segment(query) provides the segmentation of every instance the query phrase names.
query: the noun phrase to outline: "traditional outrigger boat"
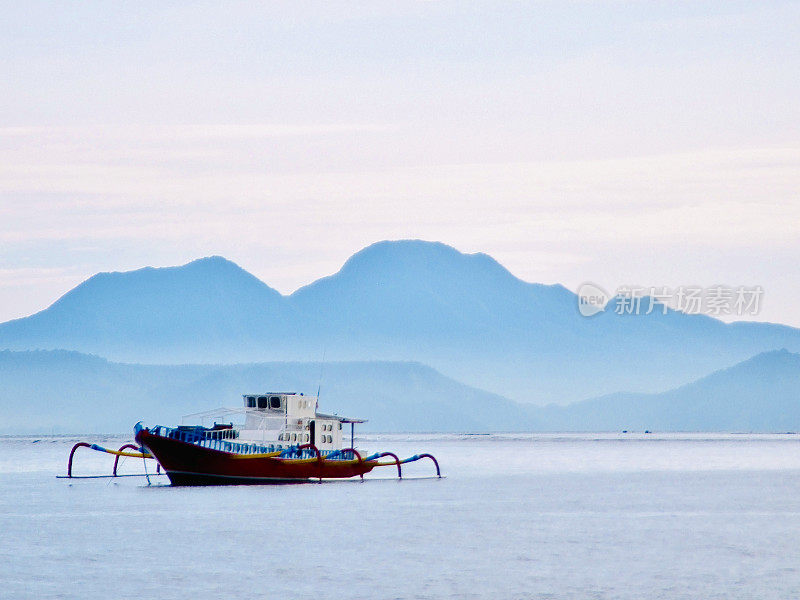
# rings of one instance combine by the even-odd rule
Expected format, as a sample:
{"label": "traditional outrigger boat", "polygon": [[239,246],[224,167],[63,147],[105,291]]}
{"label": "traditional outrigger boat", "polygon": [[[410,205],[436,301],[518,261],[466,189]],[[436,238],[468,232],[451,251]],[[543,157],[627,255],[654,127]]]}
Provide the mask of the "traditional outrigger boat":
{"label": "traditional outrigger boat", "polygon": [[[69,459],[68,476],[72,478],[72,460],[76,449],[82,446],[116,455],[114,476],[120,456],[154,458],[167,475],[172,485],[214,485],[292,483],[363,476],[377,467],[396,466],[398,477],[402,477],[402,465],[425,458],[434,461],[437,477],[442,477],[437,460],[428,453],[418,454],[402,460],[392,452],[379,452],[364,457],[354,446],[354,427],[365,420],[317,413],[317,398],[291,392],[272,392],[264,394],[247,394],[243,395],[244,407],[240,409],[219,409],[187,416],[184,420],[199,420],[201,425],[183,425],[173,428],[162,426],[144,427],[140,422],[134,427],[136,446],[128,444],[116,451],[82,442],[74,446]],[[243,425],[216,422],[210,427],[204,426],[205,420],[238,415],[245,416]],[[343,427],[350,424],[350,446],[343,448]]]}

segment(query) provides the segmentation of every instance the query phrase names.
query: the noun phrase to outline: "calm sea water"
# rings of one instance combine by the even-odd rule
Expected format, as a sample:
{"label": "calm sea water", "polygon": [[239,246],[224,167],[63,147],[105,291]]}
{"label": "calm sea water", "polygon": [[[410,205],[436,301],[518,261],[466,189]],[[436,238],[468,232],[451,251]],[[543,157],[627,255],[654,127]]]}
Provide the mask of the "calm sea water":
{"label": "calm sea water", "polygon": [[[393,450],[404,456],[427,450],[439,457],[446,479],[376,480],[271,487],[179,488],[147,484],[142,478],[63,480],[68,452],[77,438],[0,438],[0,598],[311,598],[598,598],[786,599],[800,596],[800,436],[698,435],[564,435],[404,436],[361,437],[360,447]],[[109,473],[114,458],[82,449],[76,454],[75,474]],[[431,463],[415,463],[408,475],[431,475]],[[128,458],[120,472],[141,472],[142,461]],[[127,440],[95,436],[91,441],[115,447]]]}

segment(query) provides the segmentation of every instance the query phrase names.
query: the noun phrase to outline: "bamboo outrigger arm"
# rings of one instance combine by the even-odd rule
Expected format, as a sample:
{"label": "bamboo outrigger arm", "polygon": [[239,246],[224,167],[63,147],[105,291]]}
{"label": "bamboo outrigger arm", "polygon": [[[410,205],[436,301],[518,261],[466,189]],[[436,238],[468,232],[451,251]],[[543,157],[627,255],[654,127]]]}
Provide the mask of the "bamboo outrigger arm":
{"label": "bamboo outrigger arm", "polygon": [[[436,474],[438,478],[442,477],[437,459],[433,455],[426,453],[415,455],[405,459],[400,460],[397,455],[391,452],[384,452],[373,456],[376,458],[387,456],[394,458],[394,462],[378,463],[378,466],[384,466],[397,465],[398,477],[402,479],[401,465],[417,461],[428,457],[434,463],[436,470]],[[369,457],[367,460],[371,459],[373,457]]]}
{"label": "bamboo outrigger arm", "polygon": [[[125,457],[149,459],[155,459],[150,453],[142,451],[139,447],[132,444],[125,444],[115,451],[103,447],[96,444],[91,444],[84,442],[79,442],[75,444],[71,450],[68,461],[67,478],[73,478],[72,472],[73,460],[76,450],[81,447],[86,447],[93,450],[115,455],[115,460],[111,477],[115,477],[119,476],[117,472],[119,457]],[[157,462],[157,473],[160,474],[160,466]],[[136,450],[136,452],[125,452],[126,449]]]}

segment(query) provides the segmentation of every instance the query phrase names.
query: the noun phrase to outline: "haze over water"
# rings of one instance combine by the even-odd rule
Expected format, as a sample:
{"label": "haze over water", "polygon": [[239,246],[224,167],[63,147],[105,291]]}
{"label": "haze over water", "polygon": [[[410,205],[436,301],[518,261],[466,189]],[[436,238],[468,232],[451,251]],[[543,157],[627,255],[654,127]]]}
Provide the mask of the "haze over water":
{"label": "haze over water", "polygon": [[[189,488],[150,487],[140,478],[71,480],[55,479],[65,473],[69,449],[80,437],[0,437],[0,528],[5,534],[0,550],[0,587],[9,598],[216,598],[232,595],[255,598],[788,598],[800,595],[800,438],[793,435],[508,435],[389,435],[362,437],[360,447],[395,451],[402,456],[429,450],[439,458],[446,479],[349,481],[319,485]],[[75,457],[75,474],[111,473],[112,457],[80,449]],[[415,463],[404,471],[410,476],[431,475],[431,463]],[[91,440],[112,448],[122,444],[126,438],[98,436]],[[120,472],[141,472],[141,462],[129,459]],[[389,467],[378,474],[392,476]]]}

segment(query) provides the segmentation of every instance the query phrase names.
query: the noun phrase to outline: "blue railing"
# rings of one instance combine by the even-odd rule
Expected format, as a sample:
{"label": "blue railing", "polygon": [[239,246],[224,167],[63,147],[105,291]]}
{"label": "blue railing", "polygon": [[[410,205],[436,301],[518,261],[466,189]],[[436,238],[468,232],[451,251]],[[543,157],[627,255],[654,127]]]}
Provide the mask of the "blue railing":
{"label": "blue railing", "polygon": [[[234,430],[209,430],[199,426],[195,427],[188,427],[170,428],[163,426],[155,426],[150,429],[151,434],[227,453],[248,455],[253,454],[265,454],[277,452],[281,452],[280,457],[284,458],[305,459],[317,457],[317,453],[311,448],[299,449],[299,444],[287,448],[274,444],[265,445],[250,443],[235,442],[215,436],[209,436],[208,434],[223,431],[234,431],[234,439],[238,437],[238,432]],[[350,460],[353,456],[338,450],[326,450],[318,453],[327,460]]]}

